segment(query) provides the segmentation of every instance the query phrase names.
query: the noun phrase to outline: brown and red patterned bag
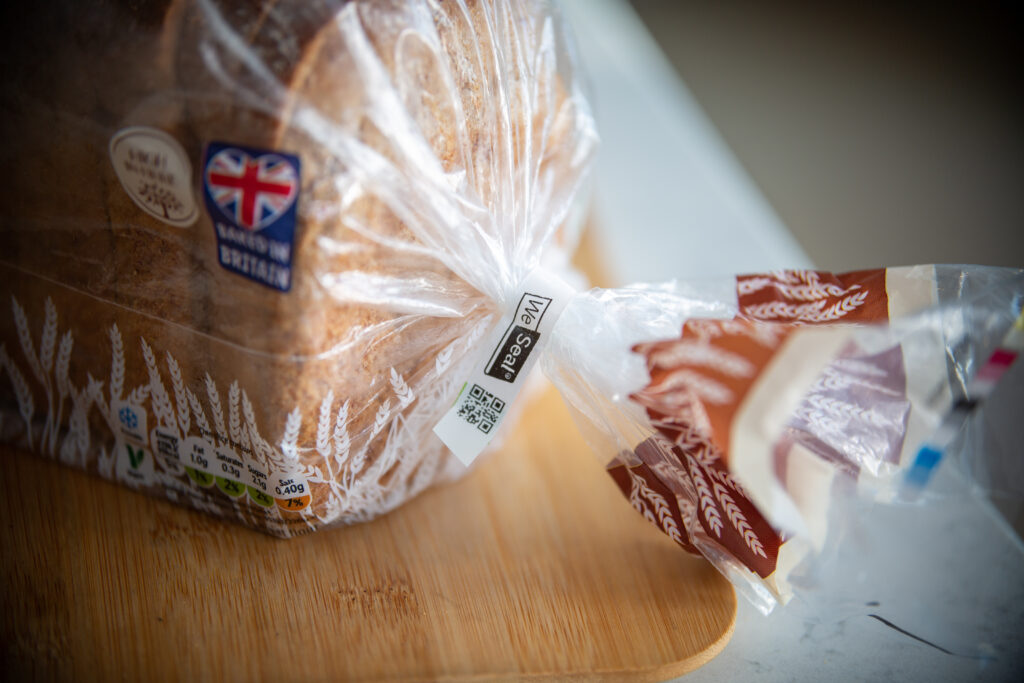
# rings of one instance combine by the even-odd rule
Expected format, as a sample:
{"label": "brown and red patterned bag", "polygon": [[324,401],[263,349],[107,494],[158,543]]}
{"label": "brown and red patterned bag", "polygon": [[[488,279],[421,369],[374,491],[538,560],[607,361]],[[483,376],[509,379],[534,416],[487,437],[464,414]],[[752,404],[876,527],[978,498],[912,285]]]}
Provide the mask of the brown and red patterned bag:
{"label": "brown and red patterned bag", "polygon": [[[926,483],[960,424],[1021,351],[1020,291],[1024,291],[1022,271],[942,266],[865,270],[839,275],[815,271],[784,271],[735,277],[731,289],[718,283],[588,293],[589,301],[571,303],[555,333],[582,335],[597,348],[586,350],[569,343],[555,343],[546,368],[576,412],[598,450],[615,449],[608,471],[635,508],[688,551],[706,555],[764,610],[794,594],[788,578],[793,569],[822,550],[829,533],[829,514],[835,497],[853,492],[875,498],[907,497]],[[589,355],[610,353],[601,340],[624,345],[627,332],[647,324],[657,328],[656,340],[630,344],[646,371],[646,379],[631,360],[603,365]],[[565,366],[586,368],[603,379],[564,370]],[[674,321],[678,326],[670,336],[660,332]],[[613,397],[603,406],[593,397]]]}

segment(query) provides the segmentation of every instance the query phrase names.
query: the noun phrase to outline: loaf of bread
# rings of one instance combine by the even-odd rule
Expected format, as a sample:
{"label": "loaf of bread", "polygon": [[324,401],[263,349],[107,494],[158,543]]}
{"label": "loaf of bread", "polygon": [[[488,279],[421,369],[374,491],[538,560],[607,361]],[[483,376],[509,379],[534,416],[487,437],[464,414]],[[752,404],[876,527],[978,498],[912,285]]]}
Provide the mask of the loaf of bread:
{"label": "loaf of bread", "polygon": [[572,231],[565,224],[595,143],[592,121],[572,72],[571,52],[552,9],[538,0],[327,2],[212,0],[106,0],[4,10],[20,33],[2,48],[6,80],[0,103],[9,181],[3,184],[0,263],[10,310],[0,316],[0,438],[153,493],[287,537],[328,523],[364,520],[397,506],[437,480],[462,471],[430,431],[454,397],[511,287]]}

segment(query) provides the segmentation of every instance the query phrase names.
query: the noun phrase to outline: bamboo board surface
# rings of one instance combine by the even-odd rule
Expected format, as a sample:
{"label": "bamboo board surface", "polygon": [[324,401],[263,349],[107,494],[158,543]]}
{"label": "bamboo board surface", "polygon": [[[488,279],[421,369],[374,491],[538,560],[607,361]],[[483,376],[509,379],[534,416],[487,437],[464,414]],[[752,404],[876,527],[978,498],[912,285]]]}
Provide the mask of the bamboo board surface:
{"label": "bamboo board surface", "polygon": [[730,637],[736,608],[733,589],[707,562],[687,555],[633,511],[584,444],[557,394],[551,388],[527,407],[519,427],[502,448],[459,482],[433,489],[392,514],[370,523],[283,541],[159,501],[59,465],[3,447],[4,482],[0,510],[4,669],[13,679],[134,680],[502,680],[520,678],[595,680],[664,680],[696,668],[718,653]]}

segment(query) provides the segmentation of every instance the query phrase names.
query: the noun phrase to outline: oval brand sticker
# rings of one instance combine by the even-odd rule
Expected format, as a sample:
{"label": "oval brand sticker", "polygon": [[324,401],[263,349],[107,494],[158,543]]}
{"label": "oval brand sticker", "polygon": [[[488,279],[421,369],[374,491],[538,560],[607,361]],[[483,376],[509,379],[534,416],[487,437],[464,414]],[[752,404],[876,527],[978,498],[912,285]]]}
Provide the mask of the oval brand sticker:
{"label": "oval brand sticker", "polygon": [[192,178],[191,165],[185,151],[175,139],[163,131],[148,127],[135,126],[123,129],[111,138],[109,149],[111,161],[121,185],[137,206],[150,215],[170,225],[178,227],[188,227],[198,219],[199,211],[191,186]]}

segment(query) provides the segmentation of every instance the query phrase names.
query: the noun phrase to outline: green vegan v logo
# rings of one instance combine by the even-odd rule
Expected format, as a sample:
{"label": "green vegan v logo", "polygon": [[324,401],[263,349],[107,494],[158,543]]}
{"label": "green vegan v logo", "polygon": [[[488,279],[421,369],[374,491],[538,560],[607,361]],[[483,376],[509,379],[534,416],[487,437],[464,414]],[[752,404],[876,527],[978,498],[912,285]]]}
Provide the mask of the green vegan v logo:
{"label": "green vegan v logo", "polygon": [[144,449],[140,448],[135,449],[130,444],[126,444],[129,460],[132,469],[137,469],[144,459],[145,453]]}

